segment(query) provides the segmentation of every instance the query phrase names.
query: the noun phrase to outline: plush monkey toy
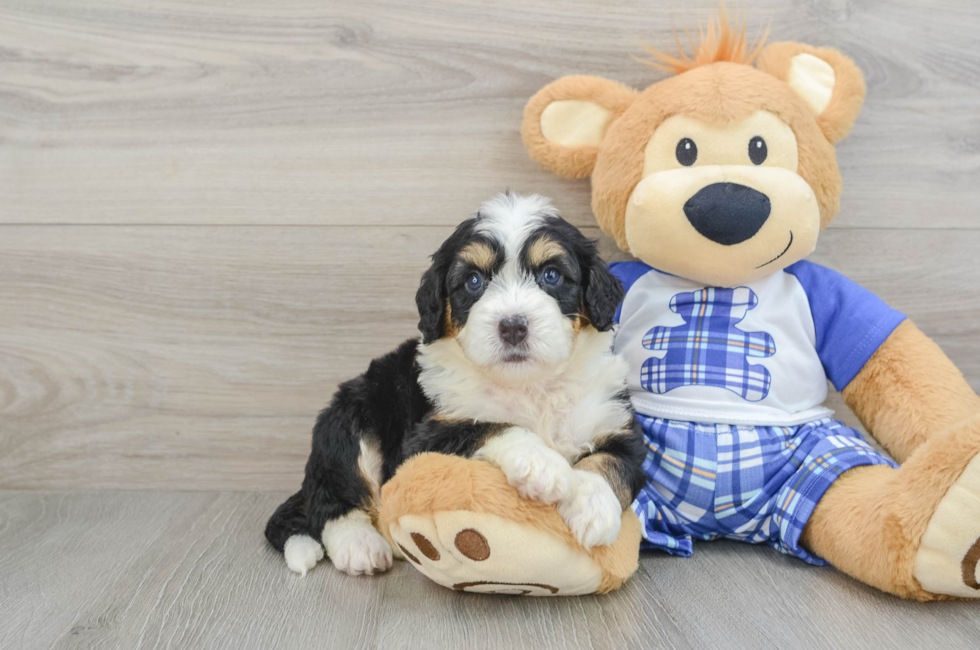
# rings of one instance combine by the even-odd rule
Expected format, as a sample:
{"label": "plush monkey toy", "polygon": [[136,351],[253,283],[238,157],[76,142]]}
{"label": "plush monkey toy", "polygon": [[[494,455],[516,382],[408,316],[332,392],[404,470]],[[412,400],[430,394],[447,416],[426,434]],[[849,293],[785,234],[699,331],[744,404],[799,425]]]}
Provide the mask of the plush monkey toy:
{"label": "plush monkey toy", "polygon": [[[842,184],[833,146],[848,134],[862,105],[865,87],[858,67],[838,51],[789,42],[751,48],[722,12],[690,56],[653,53],[672,76],[639,93],[603,77],[563,77],[539,91],[526,106],[522,135],[533,159],[555,173],[572,178],[592,177],[592,208],[602,230],[639,261],[612,265],[626,289],[615,346],[631,363],[630,390],[649,448],[646,468],[651,482],[632,507],[644,525],[642,546],[690,556],[694,539],[730,538],[765,544],[815,564],[829,563],[857,579],[891,593],[920,600],[980,597],[980,400],[942,351],[907,319],[846,277],[804,260],[838,210]],[[876,440],[900,465],[878,453],[823,407],[828,378]]]}
{"label": "plush monkey toy", "polygon": [[[638,547],[691,556],[693,541],[723,537],[768,545],[814,564],[828,563],[876,588],[917,600],[980,597],[980,400],[942,351],[901,314],[843,276],[804,260],[838,210],[842,185],[833,145],[848,134],[864,100],[864,79],[852,61],[836,51],[787,42],[751,49],[722,12],[690,56],[658,55],[660,67],[676,74],[640,92],[599,77],[567,76],[543,88],[527,103],[522,132],[532,158],[560,176],[592,179],[593,211],[602,229],[638,261],[612,265],[628,293],[619,311],[616,349],[631,362],[630,390],[649,448],[646,468],[651,482],[626,514],[616,543],[586,550],[578,546],[553,507],[523,500],[498,470],[478,461],[427,453],[408,461],[384,488],[378,526],[412,554],[412,565],[443,586],[464,590],[541,595],[581,594],[615,589],[636,569]],[[823,407],[829,378],[869,431],[900,465],[878,453]]]}

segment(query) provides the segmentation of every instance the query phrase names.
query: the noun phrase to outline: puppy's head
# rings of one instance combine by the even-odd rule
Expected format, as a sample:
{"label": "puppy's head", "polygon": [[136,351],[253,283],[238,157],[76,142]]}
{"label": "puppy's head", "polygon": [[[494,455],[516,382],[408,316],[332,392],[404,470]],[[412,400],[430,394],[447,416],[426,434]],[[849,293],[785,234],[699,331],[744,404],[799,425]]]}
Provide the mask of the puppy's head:
{"label": "puppy's head", "polygon": [[521,374],[560,363],[569,357],[580,329],[590,327],[603,332],[612,327],[615,311],[624,294],[621,286],[597,254],[595,243],[561,218],[546,198],[537,195],[522,196],[507,192],[485,203],[476,214],[462,223],[432,257],[432,266],[423,276],[417,297],[423,343],[429,344],[441,339],[455,339],[468,361],[494,374]]}

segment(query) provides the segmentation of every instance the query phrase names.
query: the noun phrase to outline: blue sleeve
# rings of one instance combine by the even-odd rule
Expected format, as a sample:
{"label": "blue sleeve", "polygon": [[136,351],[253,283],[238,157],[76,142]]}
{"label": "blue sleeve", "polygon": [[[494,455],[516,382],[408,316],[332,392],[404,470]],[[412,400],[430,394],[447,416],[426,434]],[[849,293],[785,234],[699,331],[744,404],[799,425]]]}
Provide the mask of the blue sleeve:
{"label": "blue sleeve", "polygon": [[[624,293],[628,293],[635,281],[640,277],[652,270],[652,267],[637,261],[624,261],[622,262],[613,262],[608,265],[610,272],[619,279],[624,289]],[[614,318],[614,323],[619,323],[622,306],[621,302],[616,311]]]}
{"label": "blue sleeve", "polygon": [[906,319],[904,315],[890,307],[876,295],[838,273],[825,267],[805,261],[801,261],[786,268],[786,272],[795,276],[806,293],[815,326],[816,349],[827,376],[838,391],[846,387],[897,326]]}

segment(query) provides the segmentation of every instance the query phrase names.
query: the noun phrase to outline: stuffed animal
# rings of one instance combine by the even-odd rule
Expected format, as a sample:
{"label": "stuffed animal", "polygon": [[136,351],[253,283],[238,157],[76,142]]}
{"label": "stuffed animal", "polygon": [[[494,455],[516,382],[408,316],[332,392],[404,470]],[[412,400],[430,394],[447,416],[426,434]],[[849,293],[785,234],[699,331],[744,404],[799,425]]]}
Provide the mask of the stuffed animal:
{"label": "stuffed animal", "polygon": [[427,452],[407,460],[384,486],[377,525],[416,569],[438,584],[458,591],[535,596],[561,596],[604,593],[617,588],[637,569],[642,527],[631,509],[623,512],[621,529],[614,544],[585,548],[579,544],[554,506],[523,498],[499,469],[483,461]]}
{"label": "stuffed animal", "polygon": [[[553,507],[523,500],[498,470],[478,461],[426,453],[407,462],[384,488],[379,523],[422,573],[444,586],[471,591],[547,595],[601,592],[616,588],[636,569],[638,547],[691,556],[694,541],[727,538],[765,544],[814,564],[828,563],[870,585],[904,597],[925,600],[980,597],[980,400],[942,351],[909,321],[868,291],[830,270],[804,260],[838,209],[842,185],[833,146],[848,134],[864,101],[864,79],[852,61],[837,51],[788,42],[749,47],[743,29],[731,26],[723,10],[689,55],[657,55],[655,65],[676,74],[640,92],[603,78],[571,75],[542,88],[526,105],[522,135],[532,158],[560,176],[592,179],[593,211],[602,229],[638,261],[612,265],[628,293],[619,310],[615,348],[631,363],[629,387],[649,449],[646,467],[650,482],[625,516],[615,544],[587,549],[578,546]],[[823,406],[829,378],[868,430],[901,466],[879,453]]]}
{"label": "stuffed animal", "polygon": [[[788,42],[749,46],[743,27],[731,26],[722,6],[721,17],[704,32],[691,55],[653,52],[657,66],[675,74],[640,92],[600,77],[566,76],[541,89],[526,105],[522,135],[532,158],[554,173],[571,178],[592,177],[592,209],[602,229],[638,261],[612,265],[627,292],[620,309],[615,347],[630,363],[629,389],[649,447],[646,469],[651,481],[633,506],[643,525],[642,547],[691,556],[693,540],[727,538],[767,544],[814,564],[829,563],[859,580],[893,594],[920,600],[980,597],[980,400],[945,354],[909,320],[839,273],[804,260],[838,210],[842,185],[833,146],[850,132],[866,91],[861,73],[851,60],[835,50]],[[829,379],[874,438],[900,465],[879,453],[823,406]]]}

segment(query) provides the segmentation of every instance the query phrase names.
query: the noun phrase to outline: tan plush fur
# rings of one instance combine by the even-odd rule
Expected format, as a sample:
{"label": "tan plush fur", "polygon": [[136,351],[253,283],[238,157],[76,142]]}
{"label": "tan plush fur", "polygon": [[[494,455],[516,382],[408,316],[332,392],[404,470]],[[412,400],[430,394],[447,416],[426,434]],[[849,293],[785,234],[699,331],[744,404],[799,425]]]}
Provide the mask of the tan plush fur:
{"label": "tan plush fur", "polygon": [[582,178],[591,175],[599,147],[589,146],[566,148],[551,142],[544,137],[541,127],[541,116],[546,107],[553,102],[565,100],[585,100],[594,102],[619,116],[629,107],[637,92],[621,84],[597,77],[585,76],[567,76],[543,88],[526,104],[522,129],[522,138],[528,149],[533,152],[532,157],[549,170],[567,178]]}
{"label": "tan plush fur", "polygon": [[835,73],[835,84],[829,104],[817,118],[820,128],[829,141],[836,144],[849,133],[860,111],[866,91],[862,75],[851,59],[830,48],[817,48],[804,44],[792,42],[774,43],[762,50],[756,64],[759,69],[783,81],[787,79],[788,73],[793,57],[802,53],[811,54],[831,65]]}
{"label": "tan plush fur", "polygon": [[[501,471],[486,462],[427,452],[408,460],[384,486],[378,526],[385,535],[391,524],[403,515],[426,515],[441,511],[466,511],[496,515],[548,533],[565,541],[570,546],[582,549],[554,506],[523,498],[508,482]],[[619,587],[637,568],[641,525],[631,510],[623,512],[622,529],[615,543],[582,550],[590,555],[600,568],[603,576],[599,594]]]}
{"label": "tan plush fur", "polygon": [[[841,137],[849,130],[855,115],[844,111],[841,106],[859,106],[863,100],[864,85],[856,66],[847,67],[835,59],[840,66],[838,77],[857,76],[847,83],[860,94],[838,97],[837,86],[819,126],[809,106],[780,79],[744,64],[720,62],[695,68],[681,75],[665,79],[637,95],[617,83],[596,77],[575,76],[562,78],[539,91],[527,104],[522,131],[525,143],[532,157],[547,168],[561,175],[576,178],[592,174],[593,194],[593,211],[600,225],[624,251],[630,251],[625,236],[625,204],[642,177],[644,150],[655,129],[668,116],[683,114],[711,124],[722,124],[743,119],[758,110],[771,111],[792,128],[799,146],[799,173],[813,188],[820,208],[821,228],[826,227],[838,212],[842,184],[833,147],[825,134],[826,129]],[[565,148],[546,140],[541,133],[540,116],[549,103],[560,99],[592,100],[621,116],[612,123],[600,147]],[[781,52],[787,54],[796,50],[775,43],[763,50],[768,66],[775,66]]]}
{"label": "tan plush fur", "polygon": [[861,467],[850,470],[835,482],[819,502],[803,533],[802,544],[849,575],[878,588],[903,597],[921,600],[948,600],[952,598],[923,590],[913,576],[913,568],[920,541],[934,511],[950,486],[959,478],[967,464],[980,452],[980,414],[952,428],[935,434],[926,441],[896,470],[881,466]]}
{"label": "tan plush fur", "polygon": [[593,174],[593,210],[601,226],[626,250],[624,220],[626,203],[642,175],[644,150],[656,127],[669,116],[683,114],[710,124],[722,124],[743,119],[758,110],[766,110],[776,115],[792,128],[799,146],[799,173],[813,188],[820,208],[822,228],[828,224],[838,211],[841,181],[833,148],[816,126],[809,108],[787,85],[746,65],[722,62],[698,68],[660,82],[643,92],[624,115],[611,126],[602,144]]}
{"label": "tan plush fur", "polygon": [[[598,77],[567,77],[550,84],[529,100],[522,131],[531,157],[556,173],[573,177],[592,176],[592,208],[601,228],[627,253],[626,209],[644,175],[645,153],[655,131],[667,119],[679,115],[720,127],[737,123],[762,110],[774,115],[791,128],[798,144],[798,175],[812,188],[819,208],[820,228],[825,228],[837,213],[842,186],[833,145],[849,134],[866,94],[863,78],[855,63],[837,51],[788,42],[770,44],[757,53],[756,67],[749,66],[755,50],[746,41],[743,27],[725,28],[724,9],[719,24],[702,37],[702,45],[691,43],[692,55],[669,56],[654,51],[659,67],[679,73],[636,93]],[[948,492],[980,450],[980,400],[950,360],[909,321],[896,329],[843,392],[846,401],[877,440],[903,465],[899,470],[881,466],[855,468],[841,476],[821,499],[804,532],[802,544],[855,578],[900,596],[922,600],[950,598],[924,590],[915,577],[917,553],[927,528],[942,535],[943,526],[957,526],[934,514]],[[595,102],[617,115],[598,147],[562,147],[541,136],[540,117],[549,103],[560,98]],[[832,74],[790,73],[798,56],[801,70],[809,65]],[[951,562],[968,564],[970,542]],[[979,515],[965,508],[959,521],[975,521]],[[641,233],[640,242],[655,235],[659,224],[651,220],[651,234]],[[657,259],[642,259],[658,269]],[[922,578],[935,581],[940,571]]]}
{"label": "tan plush fur", "polygon": [[950,430],[954,426],[980,413],[980,399],[969,386],[960,372],[936,344],[927,337],[909,320],[897,328],[843,391],[844,400],[881,445],[899,462],[904,462],[921,445],[933,435]]}
{"label": "tan plush fur", "polygon": [[940,500],[980,450],[980,400],[945,354],[909,320],[899,325],[843,392],[845,400],[869,431],[902,466],[898,472],[882,467],[860,467],[846,473],[830,488],[817,507],[804,532],[802,544],[850,575],[891,593],[920,600],[950,599],[923,590],[913,576],[913,567],[920,540]]}

